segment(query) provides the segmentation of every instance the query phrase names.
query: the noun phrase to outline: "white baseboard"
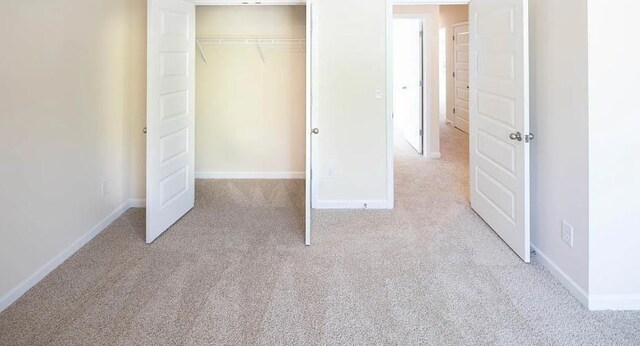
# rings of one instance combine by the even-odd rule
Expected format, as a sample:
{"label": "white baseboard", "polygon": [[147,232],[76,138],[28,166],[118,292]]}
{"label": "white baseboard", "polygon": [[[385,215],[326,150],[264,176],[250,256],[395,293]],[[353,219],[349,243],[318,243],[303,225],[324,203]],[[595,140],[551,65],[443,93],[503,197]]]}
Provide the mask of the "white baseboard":
{"label": "white baseboard", "polygon": [[305,172],[196,172],[195,175],[196,179],[305,179]]}
{"label": "white baseboard", "polygon": [[441,159],[442,157],[442,156],[440,152],[433,152],[428,155],[428,158],[435,159]]}
{"label": "white baseboard", "polygon": [[130,208],[139,205],[141,200],[130,200],[117,208],[73,243],[43,266],[28,278],[0,299],[0,313],[7,308],[38,283],[50,273],[90,241],[104,230],[112,223],[126,212]]}
{"label": "white baseboard", "polygon": [[602,311],[606,310],[615,311],[623,311],[640,310],[640,295],[589,295],[589,309],[593,311]]}
{"label": "white baseboard", "polygon": [[532,248],[536,251],[538,260],[568,291],[581,303],[586,307],[589,307],[589,296],[587,292],[582,288],[567,274],[558,266],[545,254],[541,251],[536,246],[532,244]]}
{"label": "white baseboard", "polygon": [[376,209],[374,210],[383,209],[390,209],[391,204],[386,200],[371,200],[367,201],[361,200],[317,200],[314,207],[316,209]]}

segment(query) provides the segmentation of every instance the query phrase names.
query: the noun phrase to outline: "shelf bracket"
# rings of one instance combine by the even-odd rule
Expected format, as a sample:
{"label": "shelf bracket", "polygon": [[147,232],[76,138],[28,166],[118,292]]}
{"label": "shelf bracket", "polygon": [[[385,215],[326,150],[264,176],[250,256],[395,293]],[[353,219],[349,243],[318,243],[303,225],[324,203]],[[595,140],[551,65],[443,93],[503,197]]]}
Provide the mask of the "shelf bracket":
{"label": "shelf bracket", "polygon": [[196,44],[198,48],[202,58],[205,63],[205,65],[209,65],[208,64],[206,57],[206,54],[205,54],[203,49],[201,45],[199,40],[196,40]]}
{"label": "shelf bracket", "polygon": [[263,63],[265,63],[265,59],[262,49],[260,42],[261,41],[257,41],[257,45],[259,53]]}

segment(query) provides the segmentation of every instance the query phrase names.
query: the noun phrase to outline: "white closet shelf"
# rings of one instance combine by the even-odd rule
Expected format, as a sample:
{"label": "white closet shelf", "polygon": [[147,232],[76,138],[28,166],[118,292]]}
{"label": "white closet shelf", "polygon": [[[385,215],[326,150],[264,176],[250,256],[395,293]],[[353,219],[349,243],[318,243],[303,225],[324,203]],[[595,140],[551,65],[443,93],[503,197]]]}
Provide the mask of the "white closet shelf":
{"label": "white closet shelf", "polygon": [[202,48],[202,45],[256,45],[258,49],[263,62],[265,61],[261,46],[264,45],[302,45],[306,44],[306,39],[276,38],[261,38],[245,39],[223,38],[200,38],[195,40],[204,62],[207,64],[206,54]]}

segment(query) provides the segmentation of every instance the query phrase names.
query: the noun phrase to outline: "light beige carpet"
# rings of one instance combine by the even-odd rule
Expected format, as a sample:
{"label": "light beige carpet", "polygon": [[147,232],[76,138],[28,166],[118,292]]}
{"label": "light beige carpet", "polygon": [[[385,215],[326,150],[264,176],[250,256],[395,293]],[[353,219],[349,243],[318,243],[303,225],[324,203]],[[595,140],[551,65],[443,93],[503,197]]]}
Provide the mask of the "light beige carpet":
{"label": "light beige carpet", "polygon": [[396,167],[396,209],[392,211],[316,211],[314,218],[314,246],[303,247],[303,181],[197,181],[197,206],[151,246],[144,243],[144,209],[131,210],[0,315],[0,345],[92,345],[219,344],[362,345],[385,344],[496,344],[513,345],[640,344],[640,313],[587,311],[539,264],[523,264],[499,238],[472,212],[467,201],[467,136],[445,126],[442,160],[423,160],[399,140]]}

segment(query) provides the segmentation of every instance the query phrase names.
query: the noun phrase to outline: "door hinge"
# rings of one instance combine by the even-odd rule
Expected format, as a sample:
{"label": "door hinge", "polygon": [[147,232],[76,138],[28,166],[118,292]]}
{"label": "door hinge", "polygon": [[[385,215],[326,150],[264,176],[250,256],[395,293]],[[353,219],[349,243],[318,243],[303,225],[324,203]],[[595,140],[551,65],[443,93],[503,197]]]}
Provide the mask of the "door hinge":
{"label": "door hinge", "polygon": [[421,130],[423,129],[419,130],[419,136],[423,136],[423,130]]}
{"label": "door hinge", "polygon": [[454,107],[453,112],[454,115],[456,113],[456,109]]}
{"label": "door hinge", "polygon": [[420,80],[419,85],[420,87],[424,87],[424,81],[422,80]]}
{"label": "door hinge", "polygon": [[420,37],[423,37],[423,31],[420,31]]}
{"label": "door hinge", "polygon": [[456,73],[454,71],[453,73],[453,77],[455,78],[456,77]]}
{"label": "door hinge", "polygon": [[453,41],[455,41],[455,34],[453,37]]}

